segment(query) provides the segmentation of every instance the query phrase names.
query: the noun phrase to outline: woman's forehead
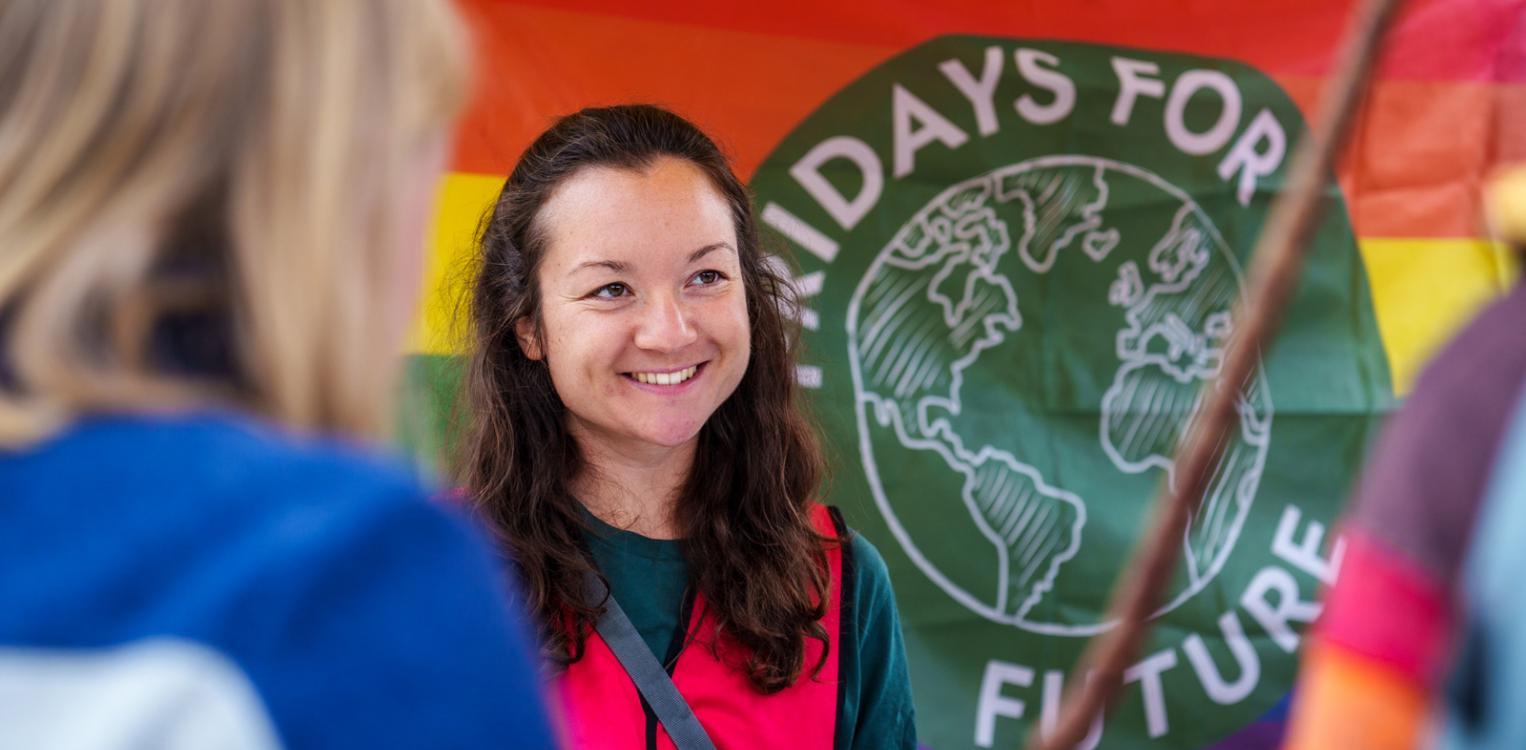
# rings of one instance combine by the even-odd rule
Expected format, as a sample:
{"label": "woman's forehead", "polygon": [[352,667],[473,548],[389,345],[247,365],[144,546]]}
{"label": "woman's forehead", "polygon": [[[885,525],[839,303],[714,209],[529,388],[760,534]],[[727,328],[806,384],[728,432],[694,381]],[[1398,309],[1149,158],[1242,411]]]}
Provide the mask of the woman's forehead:
{"label": "woman's forehead", "polygon": [[735,251],[736,235],[730,205],[700,168],[685,160],[664,157],[642,170],[599,166],[578,171],[557,187],[542,209],[539,219],[547,242],[546,265],[565,267],[566,271],[587,263],[606,261],[628,264],[662,261],[685,262],[700,249],[723,244]]}

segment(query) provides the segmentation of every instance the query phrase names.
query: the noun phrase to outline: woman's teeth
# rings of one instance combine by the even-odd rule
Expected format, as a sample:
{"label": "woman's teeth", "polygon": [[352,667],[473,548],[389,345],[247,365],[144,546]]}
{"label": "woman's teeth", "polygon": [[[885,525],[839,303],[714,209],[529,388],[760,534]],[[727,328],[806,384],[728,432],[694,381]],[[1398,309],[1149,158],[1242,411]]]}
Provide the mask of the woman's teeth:
{"label": "woman's teeth", "polygon": [[649,373],[637,372],[631,373],[631,377],[644,384],[659,385],[675,385],[686,381],[694,376],[699,366],[692,366],[681,371],[666,373]]}

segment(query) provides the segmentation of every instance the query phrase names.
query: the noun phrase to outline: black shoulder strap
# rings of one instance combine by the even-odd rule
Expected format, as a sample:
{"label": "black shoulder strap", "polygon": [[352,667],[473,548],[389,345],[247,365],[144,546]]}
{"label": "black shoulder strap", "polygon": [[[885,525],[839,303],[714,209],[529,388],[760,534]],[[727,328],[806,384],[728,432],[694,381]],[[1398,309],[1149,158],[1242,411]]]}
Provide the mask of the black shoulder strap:
{"label": "black shoulder strap", "polygon": [[828,510],[840,541],[840,548],[839,617],[837,640],[838,678],[837,703],[838,716],[841,717],[846,700],[846,693],[849,681],[846,677],[849,648],[857,650],[858,619],[859,615],[856,604],[857,588],[856,562],[852,541],[852,531],[847,525],[840,509],[836,506],[828,505]]}
{"label": "black shoulder strap", "polygon": [[596,624],[596,629],[624,668],[679,750],[715,750],[715,746],[666,671],[645,643],[597,574],[590,570],[585,575],[584,582],[586,602],[604,601],[604,612]]}

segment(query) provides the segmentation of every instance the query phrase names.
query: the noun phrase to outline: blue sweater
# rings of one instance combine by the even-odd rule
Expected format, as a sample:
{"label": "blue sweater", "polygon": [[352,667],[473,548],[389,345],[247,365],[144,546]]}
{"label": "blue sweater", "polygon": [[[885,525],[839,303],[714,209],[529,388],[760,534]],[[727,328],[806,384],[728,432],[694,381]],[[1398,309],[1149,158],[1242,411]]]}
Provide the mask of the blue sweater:
{"label": "blue sweater", "polygon": [[[27,704],[25,716],[13,701],[0,739],[55,744],[83,726],[113,726],[154,746],[187,736],[227,747],[259,747],[261,736],[289,747],[553,747],[553,741],[522,621],[505,604],[508,594],[486,545],[464,519],[432,503],[410,473],[337,443],[298,439],[231,415],[203,414],[187,417],[94,417],[35,447],[0,453],[0,694]],[[164,696],[100,696],[118,684],[138,693],[160,689]]]}

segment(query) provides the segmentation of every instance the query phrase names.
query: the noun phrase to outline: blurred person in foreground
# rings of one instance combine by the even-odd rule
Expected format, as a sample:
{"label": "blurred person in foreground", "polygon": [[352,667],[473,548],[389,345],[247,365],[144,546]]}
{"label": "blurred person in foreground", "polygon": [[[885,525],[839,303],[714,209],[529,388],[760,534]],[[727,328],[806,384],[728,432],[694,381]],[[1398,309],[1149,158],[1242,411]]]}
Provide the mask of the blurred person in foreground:
{"label": "blurred person in foreground", "polygon": [[551,744],[536,673],[487,546],[463,519],[433,505],[410,472],[374,456],[368,444],[388,419],[391,366],[420,284],[423,230],[444,156],[447,127],[463,91],[462,39],[449,6],[435,0],[12,0],[0,5],[0,572],[0,747],[543,747]]}
{"label": "blurred person in foreground", "polygon": [[[1470,639],[1466,600],[1475,583],[1479,542],[1490,537],[1490,488],[1495,476],[1526,459],[1526,451],[1509,448],[1514,409],[1526,380],[1526,286],[1517,281],[1505,296],[1487,307],[1434,357],[1377,442],[1344,523],[1345,548],[1337,580],[1325,597],[1325,608],[1304,658],[1287,745],[1292,750],[1323,748],[1366,750],[1430,747],[1440,724],[1472,719],[1451,709],[1452,719],[1438,723],[1436,710],[1444,695],[1448,669],[1458,655],[1466,673],[1477,646],[1454,646]],[[1497,180],[1489,195],[1489,212],[1495,235],[1514,246],[1517,262],[1526,243],[1526,171],[1514,171]],[[1526,495],[1506,502],[1526,512]],[[1474,675],[1454,678],[1454,685],[1483,679]],[[1478,745],[1468,747],[1526,747],[1522,744]],[[1520,600],[1523,589],[1516,585],[1510,595]],[[1513,541],[1518,550],[1526,535]]]}
{"label": "blurred person in foreground", "polygon": [[[1459,624],[1445,700],[1439,708],[1439,747],[1472,750],[1513,750],[1526,746],[1526,713],[1519,708],[1526,703],[1526,592],[1520,584],[1526,569],[1526,398],[1518,391],[1513,408],[1503,405],[1508,421],[1477,518],[1467,556],[1461,567],[1458,596]],[[1526,247],[1526,169],[1518,168],[1494,186],[1492,211],[1498,231],[1518,248]],[[1515,326],[1526,330],[1526,321],[1518,308]],[[1515,341],[1519,348],[1526,340]]]}

